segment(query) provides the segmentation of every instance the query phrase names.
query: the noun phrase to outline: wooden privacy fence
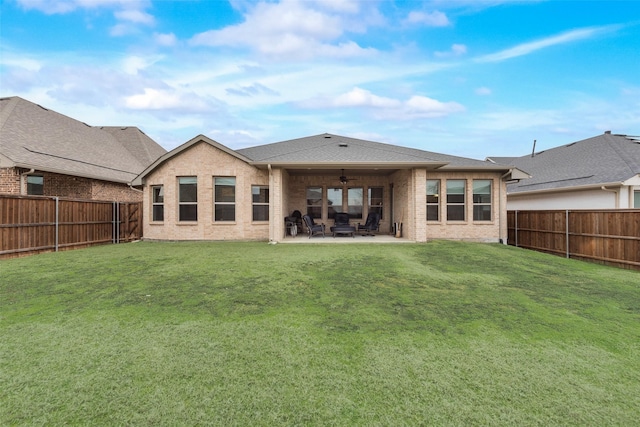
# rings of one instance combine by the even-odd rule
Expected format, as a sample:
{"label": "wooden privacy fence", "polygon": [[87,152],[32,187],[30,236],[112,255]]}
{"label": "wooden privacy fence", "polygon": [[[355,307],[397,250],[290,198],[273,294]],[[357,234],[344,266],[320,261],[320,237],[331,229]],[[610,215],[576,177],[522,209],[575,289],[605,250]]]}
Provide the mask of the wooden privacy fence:
{"label": "wooden privacy fence", "polygon": [[538,211],[508,211],[508,243],[515,246],[559,255],[571,258],[593,261],[630,269],[640,269],[640,209],[625,209],[621,210],[560,210]]}
{"label": "wooden privacy fence", "polygon": [[99,244],[129,242],[140,239],[142,235],[142,204],[137,202],[133,203],[77,200],[54,197],[34,196],[0,195],[0,258],[13,257],[42,252],[66,250]]}

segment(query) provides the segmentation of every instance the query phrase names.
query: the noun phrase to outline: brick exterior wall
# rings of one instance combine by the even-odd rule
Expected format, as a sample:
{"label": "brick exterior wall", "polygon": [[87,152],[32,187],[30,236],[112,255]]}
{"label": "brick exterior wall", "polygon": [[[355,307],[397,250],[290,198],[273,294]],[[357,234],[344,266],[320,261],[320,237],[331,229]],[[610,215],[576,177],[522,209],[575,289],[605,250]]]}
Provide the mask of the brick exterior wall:
{"label": "brick exterior wall", "polygon": [[0,193],[11,194],[20,194],[20,171],[16,168],[0,168]]}
{"label": "brick exterior wall", "polygon": [[[269,185],[269,173],[265,170],[260,170],[201,141],[167,161],[156,169],[145,179],[143,204],[144,220],[144,239],[160,240],[268,240],[270,223],[266,221],[252,222],[252,202],[251,185]],[[235,222],[214,222],[213,197],[213,176],[226,177],[236,177],[235,206]],[[194,222],[178,222],[178,177],[188,177],[197,176],[198,221]],[[164,222],[152,222],[152,197],[151,188],[155,185],[164,185]]]}
{"label": "brick exterior wall", "polygon": [[[46,172],[36,171],[32,174],[43,176],[43,195],[48,196],[66,197],[85,200],[98,200],[124,202],[142,202],[142,192],[131,189],[128,185],[124,184]],[[26,169],[12,168],[1,168],[0,173],[0,193],[17,194],[27,194],[27,187],[26,178],[21,181],[20,174],[26,172]]]}
{"label": "brick exterior wall", "polygon": [[[144,238],[156,240],[267,240],[280,241],[285,238],[284,217],[296,210],[306,214],[306,191],[309,186],[322,187],[324,196],[322,215],[316,222],[325,223],[328,229],[334,222],[327,218],[328,209],[326,195],[329,188],[362,187],[365,195],[362,220],[353,219],[351,223],[364,222],[367,212],[367,188],[372,187],[383,187],[383,215],[380,225],[380,233],[391,233],[393,221],[403,222],[403,237],[419,242],[425,242],[432,239],[450,239],[489,242],[506,241],[507,232],[506,215],[506,185],[500,177],[501,172],[451,172],[420,169],[400,170],[390,175],[349,174],[349,178],[355,178],[346,186],[342,186],[335,175],[292,175],[285,170],[274,168],[270,171],[258,169],[229,154],[202,142],[191,147],[169,159],[145,178],[144,193]],[[232,222],[216,222],[213,218],[213,176],[236,176],[236,220]],[[178,222],[178,177],[196,176],[198,185],[198,222]],[[466,210],[465,221],[446,221],[446,179],[466,179]],[[492,219],[488,221],[473,221],[473,179],[492,179]],[[270,185],[270,213],[276,217],[267,222],[253,222],[251,185]],[[441,179],[440,221],[426,221],[426,179]],[[164,221],[152,222],[152,198],[151,187],[155,185],[162,185],[164,190]],[[391,188],[393,184],[393,204],[391,198]]]}
{"label": "brick exterior wall", "polygon": [[[427,179],[440,179],[441,191],[439,214],[439,221],[426,221],[427,239],[451,239],[486,242],[497,242],[501,239],[506,243],[507,235],[506,210],[506,183],[500,178],[501,172],[438,172],[427,172]],[[447,221],[446,208],[446,179],[466,179],[466,190],[465,199],[466,203],[465,221]],[[492,179],[492,221],[473,221],[473,179]]]}

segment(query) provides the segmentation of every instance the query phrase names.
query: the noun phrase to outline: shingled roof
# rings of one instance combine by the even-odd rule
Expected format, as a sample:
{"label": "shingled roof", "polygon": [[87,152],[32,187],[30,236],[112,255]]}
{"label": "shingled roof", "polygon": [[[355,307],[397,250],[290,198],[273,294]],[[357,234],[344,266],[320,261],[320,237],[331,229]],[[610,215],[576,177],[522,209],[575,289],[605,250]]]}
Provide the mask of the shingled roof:
{"label": "shingled roof", "polygon": [[283,167],[290,171],[303,170],[325,171],[338,168],[392,170],[404,168],[422,168],[455,171],[494,171],[509,172],[512,179],[521,179],[529,177],[520,170],[502,164],[442,154],[405,147],[324,133],[318,135],[284,141],[242,149],[233,150],[203,135],[199,135],[157,159],[133,180],[133,185],[142,185],[146,176],[163,163],[198,143],[206,143],[258,168],[266,168],[270,166]]}
{"label": "shingled roof", "polygon": [[143,169],[167,151],[136,127],[94,127],[18,97],[0,98],[0,167],[19,167],[121,183],[130,183]]}
{"label": "shingled roof", "polygon": [[504,168],[493,163],[479,160],[454,156],[394,145],[325,133],[317,135],[237,150],[238,153],[252,160],[252,164],[257,166],[269,164],[290,167],[305,164],[312,164],[315,168],[328,167],[334,167],[338,164],[354,167],[359,165],[363,167],[405,165],[425,166],[429,168],[441,168],[445,170],[458,169],[498,170]]}
{"label": "shingled roof", "polygon": [[487,160],[500,164],[507,164],[512,165],[531,174],[533,178],[508,185],[509,193],[517,193],[535,191],[546,191],[576,187],[589,187],[607,185],[620,185],[630,179],[640,175],[640,137],[607,133],[576,142],[521,157],[491,157]]}

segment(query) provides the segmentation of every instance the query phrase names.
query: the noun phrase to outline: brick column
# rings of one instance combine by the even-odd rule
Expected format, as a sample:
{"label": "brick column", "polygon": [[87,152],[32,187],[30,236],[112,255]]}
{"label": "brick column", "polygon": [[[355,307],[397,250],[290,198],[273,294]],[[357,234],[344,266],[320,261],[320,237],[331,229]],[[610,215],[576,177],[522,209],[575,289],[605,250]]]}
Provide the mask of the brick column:
{"label": "brick column", "polygon": [[273,168],[269,167],[269,235],[269,242],[280,242],[284,237],[285,228],[284,224],[283,187],[283,176],[281,168]]}
{"label": "brick column", "polygon": [[426,205],[426,169],[414,169],[412,175],[412,182],[413,180],[412,191],[410,198],[412,204],[411,227],[413,231],[413,239],[417,242],[427,242]]}

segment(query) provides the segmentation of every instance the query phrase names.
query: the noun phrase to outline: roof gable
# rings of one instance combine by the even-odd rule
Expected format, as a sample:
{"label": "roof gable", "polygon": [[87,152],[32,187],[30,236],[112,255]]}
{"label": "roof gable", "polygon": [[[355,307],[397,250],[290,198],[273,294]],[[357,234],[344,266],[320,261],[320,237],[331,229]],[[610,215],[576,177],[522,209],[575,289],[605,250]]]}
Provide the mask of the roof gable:
{"label": "roof gable", "polygon": [[119,128],[108,128],[94,127],[38,105],[18,97],[0,98],[0,152],[9,166],[32,168],[40,170],[117,182],[127,183],[132,179],[154,159],[166,151],[135,127]]}
{"label": "roof gable", "polygon": [[136,186],[142,185],[145,178],[157,168],[168,160],[172,159],[196,145],[200,143],[205,143],[238,159],[247,163],[250,163],[250,159],[227,147],[203,135],[198,135],[185,143],[162,155],[144,169],[131,183]]}

